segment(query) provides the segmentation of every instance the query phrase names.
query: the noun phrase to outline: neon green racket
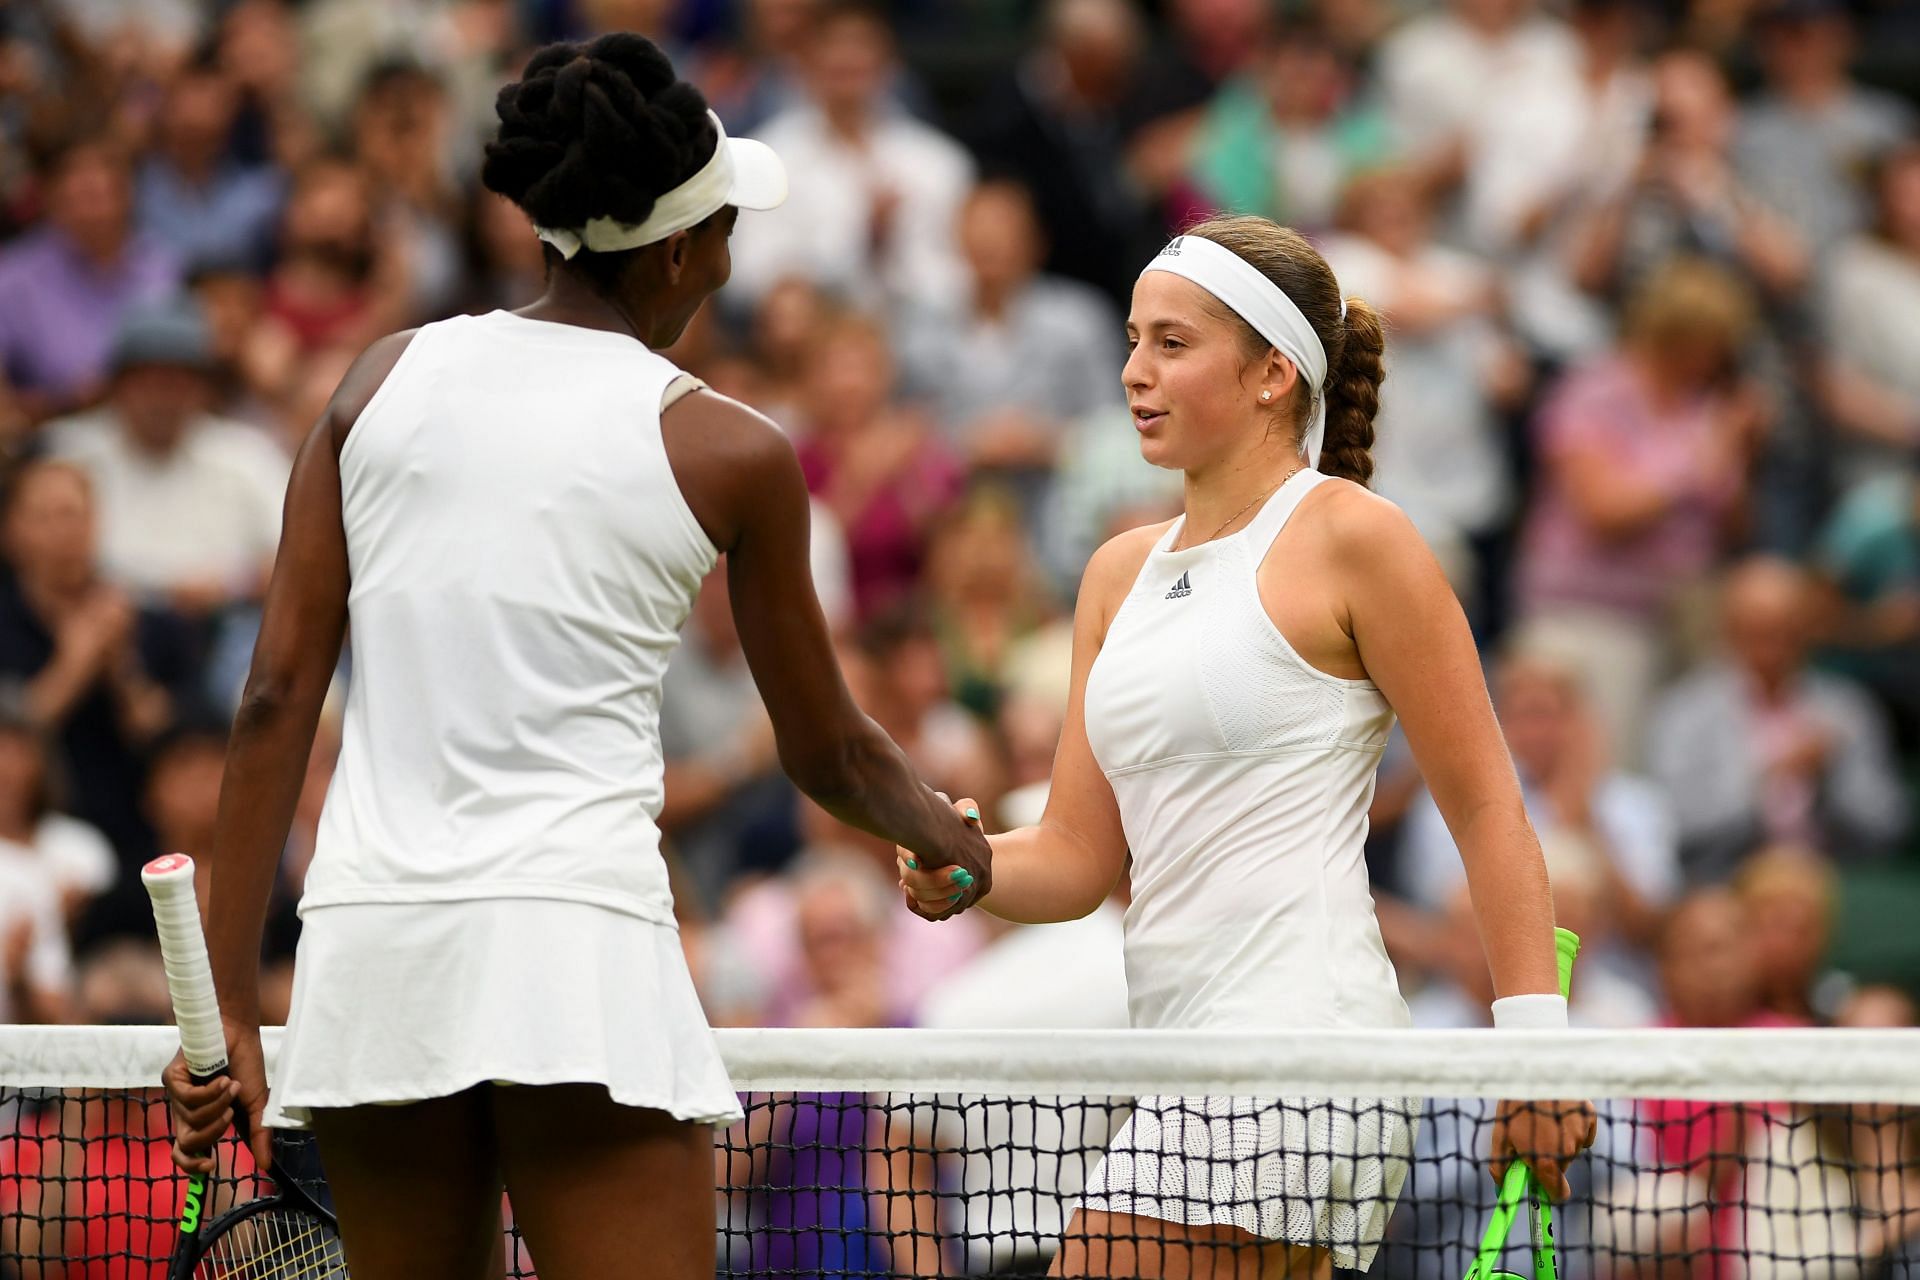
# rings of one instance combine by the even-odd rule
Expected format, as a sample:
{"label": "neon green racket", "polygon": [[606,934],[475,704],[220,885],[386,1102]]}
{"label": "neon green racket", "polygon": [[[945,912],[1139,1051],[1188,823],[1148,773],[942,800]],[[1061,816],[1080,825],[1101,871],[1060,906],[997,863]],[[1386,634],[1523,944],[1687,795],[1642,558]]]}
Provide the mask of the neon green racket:
{"label": "neon green racket", "polygon": [[[1540,1192],[1533,1171],[1525,1162],[1517,1159],[1508,1169],[1473,1263],[1464,1280],[1528,1280],[1512,1272],[1496,1268],[1506,1248],[1509,1236],[1523,1205],[1530,1205],[1535,1215],[1532,1240],[1533,1280],[1558,1280],[1552,1225],[1552,1202]],[[1555,928],[1559,987],[1563,997],[1569,996],[1573,961],[1581,945],[1577,935],[1563,928]]]}

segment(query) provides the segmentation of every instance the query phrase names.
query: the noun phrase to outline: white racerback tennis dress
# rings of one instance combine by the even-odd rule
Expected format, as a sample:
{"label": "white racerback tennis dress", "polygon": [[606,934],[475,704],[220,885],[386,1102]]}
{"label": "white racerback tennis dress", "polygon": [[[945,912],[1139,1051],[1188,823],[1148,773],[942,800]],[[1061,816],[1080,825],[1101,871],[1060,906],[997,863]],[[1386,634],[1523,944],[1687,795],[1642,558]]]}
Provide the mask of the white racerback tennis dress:
{"label": "white racerback tennis dress", "polygon": [[661,679],[701,580],[718,556],[678,491],[661,439],[661,398],[683,373],[630,337],[496,312],[422,327],[359,418],[340,453],[342,507],[350,570],[351,678],[340,753],[305,888],[292,1010],[273,1089],[269,1124],[302,1125],[309,1109],[446,1096],[481,1082],[605,1084],[615,1100],[701,1121],[729,1121],[740,1114],[681,952],[657,825],[665,766],[657,727]]}
{"label": "white racerback tennis dress", "polygon": [[[1385,698],[1371,683],[1323,674],[1298,657],[1260,600],[1257,573],[1275,539],[1304,497],[1328,477],[1309,469],[1286,481],[1241,532],[1179,551],[1170,550],[1185,522],[1177,520],[1152,551],[1112,622],[1086,681],[1085,715],[1090,745],[1113,790],[1133,860],[1124,946],[1133,1026],[1217,1029],[1398,1028],[1410,1022],[1375,916],[1362,852],[1376,770],[1393,718]],[[1257,1236],[1329,1249],[1339,1266],[1365,1268],[1377,1247],[1411,1155],[1416,1099],[1142,1098],[1089,1184],[1087,1207],[1186,1223],[1235,1225]]]}

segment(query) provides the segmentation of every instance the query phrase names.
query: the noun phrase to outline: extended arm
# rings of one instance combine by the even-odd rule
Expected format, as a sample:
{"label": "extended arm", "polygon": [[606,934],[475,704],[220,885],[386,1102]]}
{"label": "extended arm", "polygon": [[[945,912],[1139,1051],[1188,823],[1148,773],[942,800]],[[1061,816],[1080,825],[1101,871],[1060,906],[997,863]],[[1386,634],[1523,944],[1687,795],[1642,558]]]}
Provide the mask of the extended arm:
{"label": "extended arm", "polygon": [[837,818],[972,875],[974,894],[991,887],[990,848],[915,773],[903,751],[852,701],[811,578],[808,552],[810,512],[805,482],[791,445],[775,425],[737,403],[709,392],[697,392],[676,403],[662,419],[669,456],[685,498],[708,536],[727,557],[728,586],[744,654],[772,721],[780,762],[794,784]]}
{"label": "extended arm", "polygon": [[[993,914],[1018,923],[1045,923],[1085,917],[1097,908],[1112,891],[1125,869],[1126,841],[1113,791],[1092,753],[1085,727],[1084,702],[1086,678],[1100,650],[1113,610],[1136,575],[1158,528],[1125,533],[1107,544],[1089,562],[1077,604],[1069,702],[1051,778],[1046,808],[1038,825],[991,836],[996,886],[980,905]],[[941,863],[908,868],[902,858],[902,877],[911,904],[925,913],[936,909],[950,891]]]}

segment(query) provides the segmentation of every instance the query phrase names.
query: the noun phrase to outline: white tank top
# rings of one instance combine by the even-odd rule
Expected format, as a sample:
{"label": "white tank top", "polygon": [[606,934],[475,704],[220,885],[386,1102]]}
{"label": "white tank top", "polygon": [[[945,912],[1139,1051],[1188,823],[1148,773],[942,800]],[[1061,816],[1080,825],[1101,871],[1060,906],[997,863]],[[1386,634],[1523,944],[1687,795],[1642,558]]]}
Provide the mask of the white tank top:
{"label": "white tank top", "polygon": [[1307,665],[1279,632],[1260,600],[1256,573],[1278,533],[1301,500],[1327,477],[1307,470],[1282,485],[1245,530],[1175,552],[1184,517],[1157,543],[1116,615],[1086,681],[1085,716],[1090,745],[1115,794],[1132,858],[1132,899],[1124,926],[1131,1020],[1137,1027],[1290,1028],[1406,1026],[1410,1020],[1376,922],[1362,850],[1377,767],[1394,715],[1372,683],[1333,677]]}
{"label": "white tank top", "polygon": [[718,555],[680,494],[661,441],[660,400],[681,371],[628,336],[493,312],[421,328],[364,410],[341,451],[342,508],[349,559],[352,672],[339,762],[326,802],[302,906],[534,896],[593,903],[671,925],[671,899],[655,821],[662,802],[664,764],[658,720],[661,679],[699,585]]}

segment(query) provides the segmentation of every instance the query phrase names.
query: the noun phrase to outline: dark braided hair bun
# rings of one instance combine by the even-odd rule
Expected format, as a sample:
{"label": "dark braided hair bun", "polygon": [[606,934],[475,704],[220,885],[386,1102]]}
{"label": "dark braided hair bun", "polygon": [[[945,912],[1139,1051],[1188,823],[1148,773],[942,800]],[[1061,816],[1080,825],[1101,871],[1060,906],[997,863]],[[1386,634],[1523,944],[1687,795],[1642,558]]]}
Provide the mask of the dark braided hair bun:
{"label": "dark braided hair bun", "polygon": [[575,228],[598,216],[634,224],[646,220],[659,196],[692,176],[712,158],[718,140],[700,90],[676,77],[668,58],[653,42],[632,33],[610,33],[586,43],[549,44],[532,57],[522,79],[501,88],[495,105],[501,123],[497,139],[487,145],[482,179],[486,187],[515,202],[541,227]]}

